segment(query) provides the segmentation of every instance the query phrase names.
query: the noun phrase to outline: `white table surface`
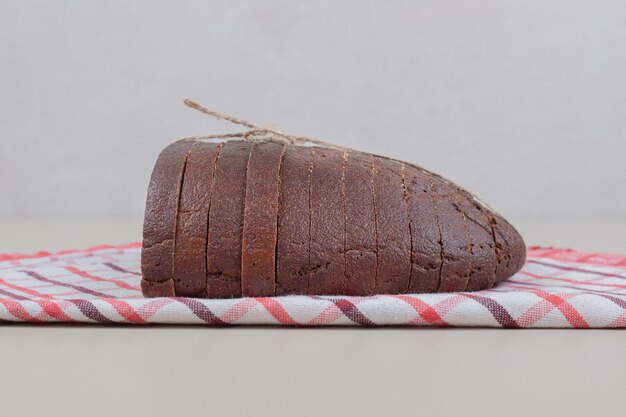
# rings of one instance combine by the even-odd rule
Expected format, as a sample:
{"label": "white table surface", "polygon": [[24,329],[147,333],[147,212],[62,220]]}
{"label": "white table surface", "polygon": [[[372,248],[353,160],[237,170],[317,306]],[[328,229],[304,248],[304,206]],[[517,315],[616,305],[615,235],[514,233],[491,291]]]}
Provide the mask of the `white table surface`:
{"label": "white table surface", "polygon": [[[96,325],[11,325],[0,325],[0,416],[74,415],[97,416],[197,416],[262,415],[293,416],[344,415],[373,416],[411,415],[552,416],[626,416],[626,332],[621,330],[548,330],[352,328],[291,329],[259,327],[219,328],[184,326],[119,327]],[[0,252],[31,252],[41,249],[55,250],[105,243],[123,243],[140,238],[141,221],[132,219],[102,220],[12,220],[0,220]],[[530,221],[517,223],[528,244],[567,246],[579,249],[626,253],[626,221]]]}

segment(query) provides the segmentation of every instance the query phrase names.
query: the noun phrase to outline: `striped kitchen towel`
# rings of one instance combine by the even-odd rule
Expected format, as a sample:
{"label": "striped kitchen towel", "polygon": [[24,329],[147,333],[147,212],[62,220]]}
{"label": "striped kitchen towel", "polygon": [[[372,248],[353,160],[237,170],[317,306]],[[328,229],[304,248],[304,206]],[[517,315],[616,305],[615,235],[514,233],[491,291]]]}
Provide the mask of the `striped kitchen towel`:
{"label": "striped kitchen towel", "polygon": [[235,325],[245,324],[302,326],[347,325],[381,326],[390,325],[416,326],[529,328],[534,327],[569,328],[626,328],[626,255],[613,255],[549,248],[533,247],[529,249],[527,262],[522,271],[492,289],[478,292],[429,294],[383,295],[367,297],[317,296],[296,296],[213,300],[184,298],[143,298],[140,289],[140,242],[119,246],[100,246],[82,250],[69,250],[53,254],[42,252],[32,255],[14,254],[0,255],[0,320],[4,322],[32,322],[43,323],[66,322],[144,324],[158,323],[179,324]]}

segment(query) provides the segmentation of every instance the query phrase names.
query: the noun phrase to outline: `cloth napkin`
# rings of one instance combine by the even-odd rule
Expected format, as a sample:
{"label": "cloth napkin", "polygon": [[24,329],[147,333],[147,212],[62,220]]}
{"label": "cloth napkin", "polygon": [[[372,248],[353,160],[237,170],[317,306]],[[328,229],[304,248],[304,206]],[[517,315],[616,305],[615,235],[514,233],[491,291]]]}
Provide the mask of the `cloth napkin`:
{"label": "cloth napkin", "polygon": [[146,299],[142,297],[140,289],[140,242],[118,246],[100,246],[82,250],[68,250],[53,254],[42,252],[32,255],[16,254],[0,255],[0,320],[6,322],[28,322],[49,323],[62,322],[140,324],[163,323],[174,324],[319,326],[338,325],[382,326],[389,325],[413,326],[530,328],[535,327],[568,328],[626,328],[626,255],[577,252],[573,250],[536,247],[529,248],[527,263],[519,273],[489,290],[477,292],[431,294],[381,295],[368,297],[318,296],[297,296],[211,300],[178,297]]}

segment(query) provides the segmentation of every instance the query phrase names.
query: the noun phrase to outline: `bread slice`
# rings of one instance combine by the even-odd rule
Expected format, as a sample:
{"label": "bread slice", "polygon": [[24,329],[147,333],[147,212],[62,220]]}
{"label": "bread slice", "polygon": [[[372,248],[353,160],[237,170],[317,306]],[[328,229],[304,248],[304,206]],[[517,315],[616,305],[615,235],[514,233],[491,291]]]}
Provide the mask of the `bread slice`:
{"label": "bread slice", "polygon": [[497,262],[495,250],[495,244],[493,239],[491,227],[488,220],[483,211],[479,210],[468,197],[468,196],[460,190],[457,196],[458,204],[455,204],[458,210],[462,212],[467,221],[468,228],[471,240],[471,252],[472,256],[471,260],[472,268],[465,291],[475,291],[489,288],[494,285]]}
{"label": "bread slice", "polygon": [[[178,208],[181,185],[188,152],[194,142],[187,141],[179,141],[171,144],[161,152],[154,167],[148,188],[143,230],[143,243],[141,257],[142,281],[142,290],[145,296],[174,296],[173,278],[174,270],[175,237],[176,233]],[[167,283],[162,285],[152,285],[148,282]]]}
{"label": "bread slice", "polygon": [[376,225],[373,190],[372,163],[372,156],[358,152],[348,152],[345,167],[344,179],[345,213],[345,276],[343,290],[344,295],[371,295],[375,294],[377,257],[376,238]]}
{"label": "bread slice", "polygon": [[437,291],[439,284],[439,275],[442,262],[442,251],[441,236],[434,204],[434,198],[430,183],[430,177],[420,170],[411,166],[406,167],[406,184],[408,197],[409,215],[411,224],[412,252],[412,265],[410,282],[408,289],[408,293],[432,293]]}
{"label": "bread slice", "polygon": [[452,184],[435,176],[431,176],[431,184],[433,188],[438,212],[438,218],[441,228],[443,247],[443,255],[438,292],[456,292],[465,290],[469,281],[469,277],[471,270],[471,257],[469,236],[465,219],[462,212],[455,207],[458,191]]}
{"label": "bread slice", "polygon": [[242,241],[246,179],[246,169],[251,148],[251,144],[246,141],[229,141],[224,144],[216,165],[209,214],[207,246],[207,297],[212,298],[224,298],[241,297],[241,275]]}
{"label": "bread slice", "polygon": [[490,213],[491,218],[497,245],[501,248],[500,255],[500,262],[496,274],[496,282],[499,282],[510,277],[520,270],[524,264],[526,257],[526,248],[523,240],[516,229],[505,219],[497,213]]}
{"label": "bread slice", "polygon": [[378,258],[376,280],[376,294],[394,294],[406,292],[409,285],[411,270],[411,246],[410,225],[407,207],[404,196],[402,176],[402,166],[400,162],[378,157],[373,157],[373,166],[376,219],[377,243]]}
{"label": "bread slice", "polygon": [[279,197],[279,177],[281,162],[285,146],[274,142],[255,142],[252,146],[247,169],[242,247],[241,282],[243,296],[275,296],[275,270],[277,231],[277,221]]}
{"label": "bread slice", "polygon": [[209,207],[210,205],[213,179],[216,162],[223,145],[219,143],[196,142],[192,147],[188,156],[182,185],[177,224],[174,265],[174,276],[175,292],[177,296],[205,297],[207,285],[206,280],[206,255]]}
{"label": "bread slice", "polygon": [[309,294],[324,295],[341,294],[344,277],[345,266],[344,261],[344,223],[342,197],[342,182],[343,152],[333,149],[317,147],[313,151],[313,162],[311,174],[310,199],[311,232],[310,255]]}
{"label": "bread slice", "polygon": [[280,172],[280,179],[277,238],[276,279],[276,295],[297,294],[306,294],[308,289],[309,270],[310,222],[310,187],[312,160],[312,147],[290,146],[285,151]]}

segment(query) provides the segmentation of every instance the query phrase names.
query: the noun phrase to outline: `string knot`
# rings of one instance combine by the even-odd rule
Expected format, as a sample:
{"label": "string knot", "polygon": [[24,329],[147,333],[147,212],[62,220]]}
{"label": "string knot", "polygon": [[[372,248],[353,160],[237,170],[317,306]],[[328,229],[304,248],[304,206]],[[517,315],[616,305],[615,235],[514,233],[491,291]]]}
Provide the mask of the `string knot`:
{"label": "string knot", "polygon": [[209,109],[188,98],[183,101],[185,105],[195,110],[210,116],[218,120],[226,121],[239,126],[247,128],[248,129],[242,132],[223,134],[217,134],[199,137],[194,137],[189,139],[233,138],[239,138],[249,141],[272,141],[284,144],[289,146],[299,144],[310,143],[343,150],[348,149],[331,143],[303,136],[297,136],[285,133],[275,128],[264,127],[260,127],[252,123],[240,118]]}

